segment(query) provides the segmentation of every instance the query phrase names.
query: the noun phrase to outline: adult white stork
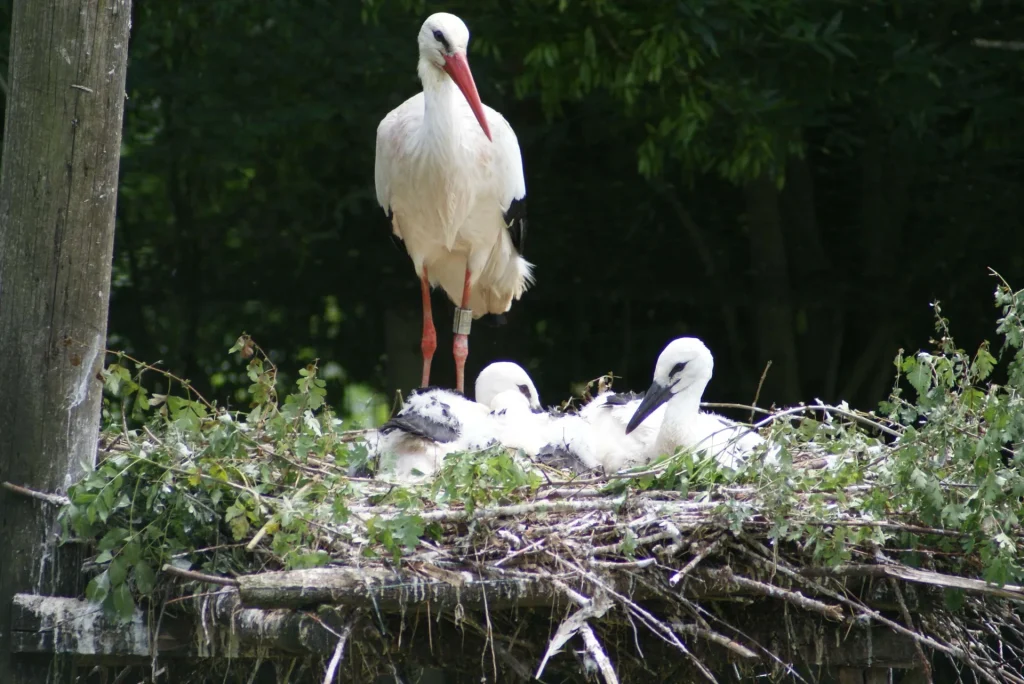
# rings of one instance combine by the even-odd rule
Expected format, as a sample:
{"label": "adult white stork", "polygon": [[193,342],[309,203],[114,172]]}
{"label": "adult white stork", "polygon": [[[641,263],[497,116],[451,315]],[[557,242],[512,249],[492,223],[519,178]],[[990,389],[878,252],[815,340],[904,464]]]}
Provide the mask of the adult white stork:
{"label": "adult white stork", "polygon": [[420,30],[418,72],[424,89],[387,114],[377,127],[375,179],[378,202],[391,219],[393,232],[403,241],[421,282],[424,319],[421,346],[423,357],[422,386],[428,386],[431,362],[437,343],[430,302],[430,288],[440,284],[455,305],[453,350],[457,390],[464,393],[464,371],[472,320],[487,314],[506,313],[532,282],[532,265],[519,256],[519,244],[525,225],[521,212],[526,190],[519,144],[511,127],[499,113],[481,103],[466,57],[470,31],[456,15],[437,12],[426,19]]}

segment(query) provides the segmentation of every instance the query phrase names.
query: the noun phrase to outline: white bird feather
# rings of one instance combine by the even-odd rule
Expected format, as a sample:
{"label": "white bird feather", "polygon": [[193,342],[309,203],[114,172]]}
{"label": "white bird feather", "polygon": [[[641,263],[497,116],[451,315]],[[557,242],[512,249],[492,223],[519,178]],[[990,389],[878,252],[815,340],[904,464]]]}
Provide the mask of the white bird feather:
{"label": "white bird feather", "polygon": [[519,299],[533,280],[532,265],[523,259],[514,245],[505,216],[514,201],[525,199],[526,189],[521,153],[515,132],[500,113],[483,104],[482,111],[492,137],[488,139],[467,99],[445,69],[446,60],[465,54],[470,34],[464,23],[452,14],[438,13],[427,18],[419,34],[420,57],[418,69],[424,89],[387,114],[377,129],[375,176],[377,200],[391,218],[394,233],[403,241],[419,277],[426,266],[430,287],[441,286],[455,305],[461,304],[466,268],[470,269],[472,290],[469,304],[475,318],[490,313],[499,314],[509,311],[513,299]]}

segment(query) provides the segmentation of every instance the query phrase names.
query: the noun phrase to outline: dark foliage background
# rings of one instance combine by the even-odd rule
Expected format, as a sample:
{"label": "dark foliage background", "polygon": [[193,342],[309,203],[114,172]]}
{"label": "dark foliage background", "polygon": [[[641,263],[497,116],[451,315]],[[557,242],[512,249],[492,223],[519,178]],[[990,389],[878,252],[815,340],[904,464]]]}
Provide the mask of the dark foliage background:
{"label": "dark foliage background", "polygon": [[[503,113],[518,133],[526,167],[530,220],[525,256],[537,265],[537,284],[513,309],[504,327],[475,326],[467,371],[471,378],[489,361],[507,357],[528,366],[548,404],[565,399],[575,384],[614,369],[630,389],[645,389],[658,351],[674,335],[698,334],[716,354],[717,366],[706,399],[751,401],[766,361],[773,361],[759,401],[842,400],[870,409],[887,393],[898,348],[917,349],[932,331],[931,300],[940,299],[961,343],[978,343],[993,326],[991,266],[1018,286],[1024,277],[1021,182],[1024,177],[1024,52],[1004,43],[1024,36],[1024,16],[1012,1],[699,0],[634,3],[605,0],[460,0],[449,2],[282,0],[138,1],[134,3],[109,346],[165,365],[220,401],[233,402],[248,382],[227,349],[242,330],[253,335],[292,381],[299,366],[318,358],[330,381],[329,400],[366,420],[386,416],[385,404],[365,413],[375,393],[414,386],[418,378],[420,316],[417,278],[374,198],[374,129],[387,111],[417,91],[415,34],[426,14],[443,9],[461,15],[472,31],[470,59],[483,100]],[[441,339],[432,380],[451,386],[450,306],[437,291],[434,305]],[[0,8],[0,41],[7,46],[10,7]]]}

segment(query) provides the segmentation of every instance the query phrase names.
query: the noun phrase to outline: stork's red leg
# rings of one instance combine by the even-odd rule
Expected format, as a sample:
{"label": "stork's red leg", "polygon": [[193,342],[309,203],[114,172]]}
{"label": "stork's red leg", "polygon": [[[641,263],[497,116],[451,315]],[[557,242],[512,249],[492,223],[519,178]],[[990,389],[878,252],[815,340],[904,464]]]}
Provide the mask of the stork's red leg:
{"label": "stork's red leg", "polygon": [[[465,363],[468,356],[468,339],[469,323],[472,319],[469,309],[469,304],[471,292],[471,273],[467,264],[461,307],[462,311],[456,310],[455,315],[453,353],[456,369],[456,389],[464,394],[464,373]],[[460,320],[467,316],[467,320],[460,324]],[[466,333],[459,332],[462,328]]]}
{"label": "stork's red leg", "polygon": [[432,311],[429,285],[426,266],[424,265],[421,280],[423,315],[423,330],[421,342],[421,348],[423,359],[423,366],[421,387],[426,387],[429,383],[431,363],[437,344],[436,331],[432,319]]}

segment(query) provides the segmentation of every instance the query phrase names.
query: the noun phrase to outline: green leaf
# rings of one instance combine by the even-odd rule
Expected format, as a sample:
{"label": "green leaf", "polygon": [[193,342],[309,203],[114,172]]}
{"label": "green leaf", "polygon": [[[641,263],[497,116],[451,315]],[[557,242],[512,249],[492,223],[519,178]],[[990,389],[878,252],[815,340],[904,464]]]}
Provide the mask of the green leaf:
{"label": "green leaf", "polygon": [[141,562],[134,566],[134,574],[135,586],[141,594],[147,595],[152,592],[156,582],[156,576],[149,563]]}
{"label": "green leaf", "polygon": [[932,378],[931,367],[926,362],[919,359],[908,358],[907,361],[913,362],[912,366],[907,375],[908,382],[912,385],[920,397],[926,395],[931,386]]}
{"label": "green leaf", "polygon": [[[111,550],[116,548],[128,537],[129,533],[127,529],[118,527],[110,529],[102,538],[96,547],[101,550]],[[110,493],[110,499],[114,495],[113,490],[107,489]]]}
{"label": "green leaf", "polygon": [[108,567],[110,585],[115,588],[123,584],[130,566],[123,557],[117,557],[113,559]]}
{"label": "green leaf", "polygon": [[113,606],[117,617],[121,620],[127,622],[133,617],[135,607],[135,603],[130,590],[127,584],[123,584],[113,590]]}
{"label": "green leaf", "polygon": [[88,600],[95,603],[102,603],[106,598],[110,589],[110,582],[107,570],[91,579],[87,586],[85,594]]}

